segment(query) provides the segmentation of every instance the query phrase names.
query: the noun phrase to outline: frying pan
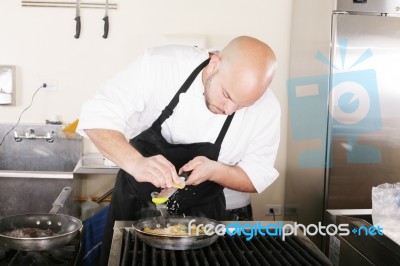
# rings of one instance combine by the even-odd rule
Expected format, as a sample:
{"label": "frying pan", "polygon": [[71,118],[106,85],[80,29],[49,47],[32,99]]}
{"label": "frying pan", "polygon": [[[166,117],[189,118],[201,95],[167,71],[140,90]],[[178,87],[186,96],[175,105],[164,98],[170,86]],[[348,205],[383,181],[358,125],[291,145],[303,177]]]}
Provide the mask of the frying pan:
{"label": "frying pan", "polygon": [[[49,214],[25,214],[6,217],[0,219],[0,243],[12,249],[23,251],[29,251],[48,250],[68,244],[78,233],[82,225],[80,220],[71,216],[60,214],[56,214],[59,208],[61,207],[71,191],[71,187],[65,187],[60,194],[54,203],[52,208]],[[14,237],[2,234],[2,233],[25,228],[31,228],[43,230],[51,230],[55,235],[43,237]]]}
{"label": "frying pan", "polygon": [[133,227],[135,230],[135,234],[145,243],[156,248],[172,250],[179,250],[198,249],[210,245],[215,242],[218,238],[217,234],[188,235],[180,236],[157,234],[146,232],[143,231],[144,227],[148,227],[152,229],[159,228],[164,228],[171,225],[181,224],[187,226],[192,219],[195,225],[201,224],[205,225],[209,224],[215,227],[220,223],[218,221],[202,217],[189,216],[185,217],[168,217],[158,216],[156,217],[147,218],[139,220],[133,223]]}

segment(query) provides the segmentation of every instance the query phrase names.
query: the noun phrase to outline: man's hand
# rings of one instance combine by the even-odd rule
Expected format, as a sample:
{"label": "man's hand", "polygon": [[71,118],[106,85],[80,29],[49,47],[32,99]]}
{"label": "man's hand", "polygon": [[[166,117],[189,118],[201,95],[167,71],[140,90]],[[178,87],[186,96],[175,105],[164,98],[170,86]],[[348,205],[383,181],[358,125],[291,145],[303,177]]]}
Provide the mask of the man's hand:
{"label": "man's hand", "polygon": [[167,187],[172,187],[173,183],[179,183],[180,181],[175,169],[175,166],[170,162],[162,155],[158,155],[150,157],[145,157],[137,158],[133,163],[132,169],[133,173],[132,174],[138,182],[149,182],[158,187],[164,188]]}
{"label": "man's hand", "polygon": [[85,131],[89,137],[103,155],[135,178],[139,182],[149,182],[158,187],[164,188],[172,186],[173,182],[179,183],[180,181],[173,164],[164,157],[160,155],[149,157],[143,157],[135,148],[131,146],[122,133],[114,130],[104,129],[86,129]]}
{"label": "man's hand", "polygon": [[192,171],[187,181],[186,180],[186,185],[198,185],[207,180],[212,181],[221,185],[222,186],[233,190],[245,192],[256,192],[256,190],[250,179],[244,170],[238,166],[232,166],[224,164],[223,163],[211,160],[206,157],[202,156],[198,156],[193,159],[179,169],[179,173],[186,171]]}
{"label": "man's hand", "polygon": [[219,163],[215,161],[211,160],[206,157],[202,156],[198,156],[193,159],[183,166],[179,171],[179,173],[181,173],[185,171],[192,171],[187,181],[186,180],[186,185],[197,185],[207,180],[211,179]]}

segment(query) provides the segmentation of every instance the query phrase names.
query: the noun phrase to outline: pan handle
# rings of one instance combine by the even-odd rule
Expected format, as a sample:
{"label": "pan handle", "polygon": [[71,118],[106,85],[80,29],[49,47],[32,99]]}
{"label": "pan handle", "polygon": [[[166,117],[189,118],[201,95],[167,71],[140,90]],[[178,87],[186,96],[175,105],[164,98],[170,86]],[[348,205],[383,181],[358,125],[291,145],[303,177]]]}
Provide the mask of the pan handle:
{"label": "pan handle", "polygon": [[73,188],[70,187],[64,187],[63,189],[57,198],[52,205],[53,206],[49,213],[52,214],[56,214],[58,211],[60,207],[62,207],[65,201],[68,197]]}

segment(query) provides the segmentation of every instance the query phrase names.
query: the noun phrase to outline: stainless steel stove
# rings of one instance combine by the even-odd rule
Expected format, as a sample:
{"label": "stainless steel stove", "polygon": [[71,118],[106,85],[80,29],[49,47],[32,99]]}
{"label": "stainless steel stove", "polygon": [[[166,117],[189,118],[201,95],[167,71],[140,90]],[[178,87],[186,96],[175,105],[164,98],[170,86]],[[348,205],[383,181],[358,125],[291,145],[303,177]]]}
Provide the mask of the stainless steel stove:
{"label": "stainless steel stove", "polygon": [[46,265],[56,266],[57,265],[68,266],[80,265],[80,256],[81,244],[79,236],[78,236],[65,246],[57,248],[51,250],[41,251],[20,251],[14,250],[4,246],[0,245],[0,266],[28,265],[33,266],[48,266]]}
{"label": "stainless steel stove", "polygon": [[375,231],[372,222],[372,209],[338,209],[336,210],[327,210],[325,217],[327,224],[348,224],[351,231],[348,235],[328,234],[324,237],[324,249],[325,253],[335,265],[361,265],[365,266],[374,265],[400,265],[400,245],[385,235],[381,235]]}
{"label": "stainless steel stove", "polygon": [[[251,240],[247,241],[244,236],[231,236],[227,235],[218,237],[218,240],[209,246],[199,249],[194,249],[182,251],[158,249],[147,245],[140,240],[136,235],[131,222],[125,221],[116,221],[114,228],[114,232],[112,245],[110,255],[109,265],[200,265],[252,265],[333,265],[312,242],[300,232],[295,236],[289,236],[283,241],[281,237],[263,236],[254,236]],[[223,223],[228,224],[231,222],[224,222]],[[245,221],[247,224],[252,222]],[[261,223],[265,225],[266,221]],[[255,221],[254,224],[259,222]]]}

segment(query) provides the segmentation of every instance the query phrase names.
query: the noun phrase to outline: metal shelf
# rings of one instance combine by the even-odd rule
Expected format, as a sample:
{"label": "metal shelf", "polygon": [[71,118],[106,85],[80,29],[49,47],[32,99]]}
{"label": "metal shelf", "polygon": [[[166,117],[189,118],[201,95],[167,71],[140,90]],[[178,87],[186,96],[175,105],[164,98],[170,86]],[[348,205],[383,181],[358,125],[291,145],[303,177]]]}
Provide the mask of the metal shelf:
{"label": "metal shelf", "polygon": [[[54,0],[50,1],[42,0],[38,1],[34,0],[22,0],[21,2],[21,6],[24,7],[48,7],[69,8],[76,8],[77,2],[78,1],[60,1]],[[104,9],[106,5],[106,1],[102,1],[81,1],[80,6],[80,8],[103,9]],[[111,9],[117,9],[117,5],[118,4],[113,1],[109,1],[109,5],[108,8]]]}

